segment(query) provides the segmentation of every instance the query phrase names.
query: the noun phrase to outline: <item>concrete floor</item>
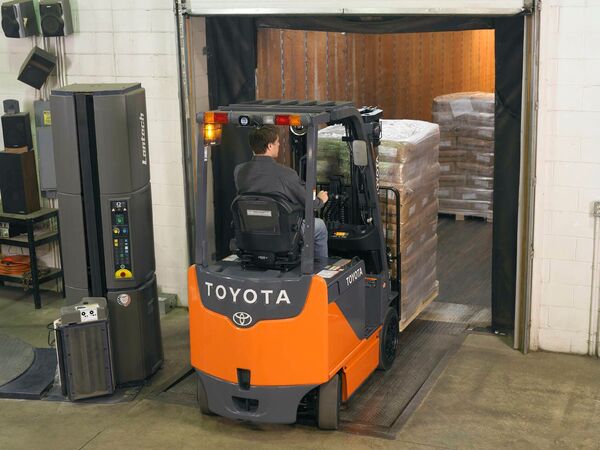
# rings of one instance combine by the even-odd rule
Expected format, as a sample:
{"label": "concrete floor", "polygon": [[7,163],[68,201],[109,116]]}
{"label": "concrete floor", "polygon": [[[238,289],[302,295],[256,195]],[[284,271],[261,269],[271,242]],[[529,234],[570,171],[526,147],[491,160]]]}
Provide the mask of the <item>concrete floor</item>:
{"label": "concrete floor", "polygon": [[[217,417],[204,417],[193,407],[168,403],[157,398],[158,388],[186,367],[188,350],[187,339],[187,312],[179,308],[162,318],[166,365],[133,402],[110,405],[76,404],[40,401],[0,400],[0,449],[109,449],[276,448],[407,448],[414,449],[447,448],[465,449],[510,448],[581,448],[600,449],[600,365],[596,359],[576,356],[542,353],[521,355],[496,336],[471,334],[453,358],[428,396],[394,440],[388,440],[336,432],[323,432],[308,426],[256,426],[233,422]],[[30,299],[17,290],[3,289],[0,293],[0,332],[19,337],[36,346],[46,346],[47,332],[44,326],[54,319],[61,304],[60,299],[46,300],[42,310],[34,311]]]}

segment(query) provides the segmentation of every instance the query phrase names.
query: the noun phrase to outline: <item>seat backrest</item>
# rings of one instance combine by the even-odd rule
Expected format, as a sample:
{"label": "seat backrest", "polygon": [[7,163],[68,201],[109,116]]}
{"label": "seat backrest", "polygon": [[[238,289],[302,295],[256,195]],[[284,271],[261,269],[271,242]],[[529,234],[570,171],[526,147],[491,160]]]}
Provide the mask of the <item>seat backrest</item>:
{"label": "seat backrest", "polygon": [[236,245],[243,261],[250,262],[259,266],[274,268],[284,268],[298,263],[301,239],[301,228],[303,216],[303,208],[293,206],[285,199],[278,195],[273,194],[245,193],[237,196],[231,206],[234,224]]}

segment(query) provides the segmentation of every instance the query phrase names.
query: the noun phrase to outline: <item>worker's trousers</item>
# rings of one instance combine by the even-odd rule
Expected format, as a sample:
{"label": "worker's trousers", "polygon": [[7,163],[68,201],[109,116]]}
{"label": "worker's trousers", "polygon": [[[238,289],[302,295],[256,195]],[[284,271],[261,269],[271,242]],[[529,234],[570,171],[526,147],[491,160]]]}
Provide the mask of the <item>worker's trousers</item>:
{"label": "worker's trousers", "polygon": [[[314,241],[314,258],[317,259],[326,261],[328,257],[328,234],[325,222],[319,218],[315,218]],[[304,234],[304,221],[302,227],[302,231]]]}

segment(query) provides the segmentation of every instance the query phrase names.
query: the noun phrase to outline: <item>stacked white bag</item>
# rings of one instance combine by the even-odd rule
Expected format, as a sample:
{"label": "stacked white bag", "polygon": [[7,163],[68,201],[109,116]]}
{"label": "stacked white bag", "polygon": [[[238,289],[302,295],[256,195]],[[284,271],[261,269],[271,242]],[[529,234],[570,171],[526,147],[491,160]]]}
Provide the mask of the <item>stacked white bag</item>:
{"label": "stacked white bag", "polygon": [[468,92],[440,96],[435,98],[433,104],[433,121],[440,125],[440,142],[439,157],[441,169],[439,196],[439,204],[440,212],[469,216],[482,217],[491,220],[493,212],[494,158],[494,94],[479,92]]}
{"label": "stacked white bag", "polygon": [[[378,150],[379,186],[395,187],[400,193],[401,311],[401,327],[406,326],[438,292],[436,264],[437,248],[437,219],[438,211],[437,192],[440,172],[438,160],[439,128],[436,124],[421,121],[403,120],[382,120],[382,140]],[[345,130],[341,125],[334,125],[319,131],[319,148],[317,154],[318,180],[326,183],[331,175],[344,175],[348,182],[349,152],[347,144],[341,140]],[[394,254],[396,239],[396,209],[393,197],[381,190],[380,201],[382,220],[386,228],[387,244]]]}

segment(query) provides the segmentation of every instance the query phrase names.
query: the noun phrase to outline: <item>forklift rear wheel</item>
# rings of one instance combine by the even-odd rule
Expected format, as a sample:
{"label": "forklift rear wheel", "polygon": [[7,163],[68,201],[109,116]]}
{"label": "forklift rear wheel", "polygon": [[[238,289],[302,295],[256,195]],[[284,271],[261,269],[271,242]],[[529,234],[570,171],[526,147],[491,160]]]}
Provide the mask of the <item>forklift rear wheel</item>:
{"label": "forklift rear wheel", "polygon": [[207,394],[203,385],[202,381],[198,377],[197,384],[197,400],[201,413],[205,415],[214,415],[210,410],[208,406]]}
{"label": "forklift rear wheel", "polygon": [[398,314],[395,308],[389,307],[385,317],[380,336],[380,355],[378,369],[383,370],[388,370],[392,365],[395,359],[398,345],[399,335],[399,319]]}
{"label": "forklift rear wheel", "polygon": [[319,387],[318,398],[317,420],[319,428],[325,430],[334,430],[338,429],[339,421],[339,414],[341,399],[341,379],[339,374],[337,374],[329,381]]}

